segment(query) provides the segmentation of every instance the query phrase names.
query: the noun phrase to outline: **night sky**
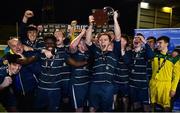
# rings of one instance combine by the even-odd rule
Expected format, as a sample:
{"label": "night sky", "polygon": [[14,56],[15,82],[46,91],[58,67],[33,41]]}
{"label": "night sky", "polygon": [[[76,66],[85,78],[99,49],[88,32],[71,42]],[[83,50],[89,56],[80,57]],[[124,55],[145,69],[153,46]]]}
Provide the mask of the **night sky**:
{"label": "night sky", "polygon": [[[79,25],[80,24],[87,24],[89,15],[92,14],[91,11],[93,9],[102,9],[106,6],[110,6],[119,11],[120,13],[119,21],[121,25],[122,31],[124,33],[126,33],[131,35],[135,32],[133,32],[136,27],[137,11],[137,1],[139,0],[54,0],[54,15],[52,19],[51,17],[51,21],[47,20],[43,20],[43,13],[42,9],[44,5],[42,4],[46,1],[47,2],[48,0],[3,0],[3,3],[1,0],[0,9],[0,15],[1,13],[0,19],[0,23],[1,25],[10,24],[8,25],[13,24],[13,25],[17,22],[21,20],[25,10],[29,9],[34,11],[35,17],[29,21],[32,23],[38,24],[47,22],[56,23],[63,23],[67,24],[71,22],[71,20],[75,19],[78,20]],[[49,17],[53,16],[51,15],[52,16],[47,16]]]}

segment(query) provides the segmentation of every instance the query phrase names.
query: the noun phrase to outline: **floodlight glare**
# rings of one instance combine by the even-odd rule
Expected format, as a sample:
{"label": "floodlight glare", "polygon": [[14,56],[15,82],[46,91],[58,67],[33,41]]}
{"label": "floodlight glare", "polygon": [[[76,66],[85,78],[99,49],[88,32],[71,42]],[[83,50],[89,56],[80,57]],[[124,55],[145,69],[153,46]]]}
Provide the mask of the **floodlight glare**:
{"label": "floodlight glare", "polygon": [[141,8],[148,9],[149,7],[149,3],[145,2],[141,2],[140,5]]}
{"label": "floodlight glare", "polygon": [[172,8],[170,7],[164,7],[163,6],[162,11],[166,13],[171,13],[172,12]]}

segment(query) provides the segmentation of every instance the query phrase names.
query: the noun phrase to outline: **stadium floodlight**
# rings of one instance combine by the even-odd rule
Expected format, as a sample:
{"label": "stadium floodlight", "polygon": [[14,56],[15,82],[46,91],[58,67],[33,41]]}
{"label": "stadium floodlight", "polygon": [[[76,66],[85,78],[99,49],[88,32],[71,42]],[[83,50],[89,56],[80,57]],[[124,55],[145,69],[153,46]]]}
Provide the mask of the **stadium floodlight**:
{"label": "stadium floodlight", "polygon": [[172,8],[170,7],[162,7],[162,11],[166,13],[171,13],[172,12]]}
{"label": "stadium floodlight", "polygon": [[145,2],[141,2],[140,4],[140,8],[149,9],[149,3]]}

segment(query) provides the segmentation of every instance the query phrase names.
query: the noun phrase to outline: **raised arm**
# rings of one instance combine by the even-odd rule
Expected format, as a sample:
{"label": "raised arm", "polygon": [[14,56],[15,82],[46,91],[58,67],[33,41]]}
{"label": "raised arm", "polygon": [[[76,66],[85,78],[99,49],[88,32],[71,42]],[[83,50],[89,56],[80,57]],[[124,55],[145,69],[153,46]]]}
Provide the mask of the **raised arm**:
{"label": "raised arm", "polygon": [[25,11],[22,21],[23,23],[27,23],[28,19],[34,16],[33,12],[30,10],[26,10],[28,11]]}
{"label": "raised arm", "polygon": [[145,50],[146,48],[145,54],[146,52],[146,58],[148,59],[152,59],[154,57],[154,53],[150,46],[147,44],[147,42],[144,37],[140,36],[139,36],[141,40],[145,45]]}
{"label": "raised arm", "polygon": [[77,47],[81,39],[85,34],[86,33],[86,29],[82,29],[81,33],[72,41],[70,45],[70,49],[71,53],[75,53],[77,51]]}
{"label": "raised arm", "polygon": [[18,30],[20,38],[23,43],[26,39],[25,39],[27,35],[26,32],[26,28],[29,17],[30,18],[34,16],[33,12],[29,10],[25,11],[22,21],[19,26],[19,32]]}
{"label": "raised arm", "polygon": [[89,46],[93,45],[92,44],[92,32],[93,28],[92,30],[93,26],[94,18],[91,14],[89,17],[89,26],[86,32],[86,44]]}
{"label": "raised arm", "polygon": [[114,27],[115,39],[116,41],[120,41],[121,37],[121,31],[120,26],[117,19],[118,18],[118,14],[116,10],[114,13],[113,20],[114,18]]}

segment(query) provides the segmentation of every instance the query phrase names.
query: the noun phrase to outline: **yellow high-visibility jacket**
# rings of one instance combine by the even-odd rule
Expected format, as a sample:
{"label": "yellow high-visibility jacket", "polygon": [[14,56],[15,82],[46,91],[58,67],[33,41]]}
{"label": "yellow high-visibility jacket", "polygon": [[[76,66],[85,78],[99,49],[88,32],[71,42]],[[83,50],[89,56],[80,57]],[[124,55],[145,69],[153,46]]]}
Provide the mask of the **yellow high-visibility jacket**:
{"label": "yellow high-visibility jacket", "polygon": [[[156,103],[160,105],[165,108],[166,107],[170,107],[171,103],[170,91],[172,90],[172,91],[176,92],[176,88],[179,81],[180,75],[180,64],[179,57],[174,58],[169,55],[164,54],[160,53],[156,53],[154,58],[152,61],[152,77],[150,81],[150,95],[151,103]],[[159,69],[160,67],[160,71]]]}
{"label": "yellow high-visibility jacket", "polygon": [[[161,54],[163,53],[157,53],[157,55],[156,53],[152,62],[152,79],[155,79],[159,81],[165,81],[169,82],[167,81],[171,82],[171,90],[176,91],[176,88],[179,81],[180,75],[180,64],[179,57],[174,58],[170,56],[172,55]],[[160,59],[160,66],[161,66],[164,60],[165,58],[166,60],[166,61],[163,67],[159,70],[158,60],[158,56]]]}

